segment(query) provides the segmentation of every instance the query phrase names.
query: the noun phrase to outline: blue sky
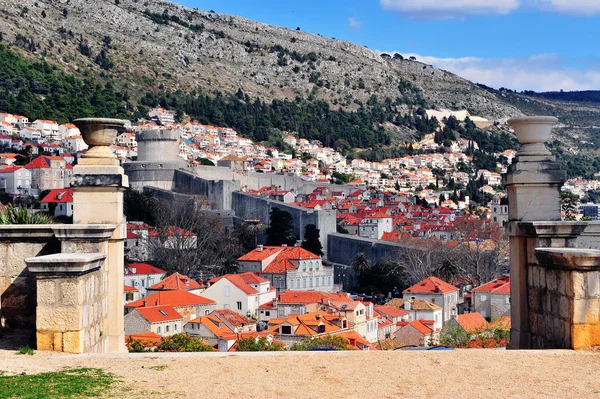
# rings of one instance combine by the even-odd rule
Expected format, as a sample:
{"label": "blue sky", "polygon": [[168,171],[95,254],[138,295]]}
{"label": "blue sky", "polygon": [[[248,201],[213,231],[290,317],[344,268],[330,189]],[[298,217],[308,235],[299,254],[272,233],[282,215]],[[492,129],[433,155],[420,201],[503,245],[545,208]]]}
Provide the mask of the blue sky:
{"label": "blue sky", "polygon": [[413,55],[422,61],[450,71],[476,82],[496,87],[502,86],[520,90],[575,90],[600,89],[600,57],[597,41],[600,34],[600,0],[329,0],[280,1],[264,0],[176,0],[181,5],[242,16],[253,20],[294,29],[299,26],[302,31],[350,41],[370,48],[375,51],[398,52],[404,55]]}

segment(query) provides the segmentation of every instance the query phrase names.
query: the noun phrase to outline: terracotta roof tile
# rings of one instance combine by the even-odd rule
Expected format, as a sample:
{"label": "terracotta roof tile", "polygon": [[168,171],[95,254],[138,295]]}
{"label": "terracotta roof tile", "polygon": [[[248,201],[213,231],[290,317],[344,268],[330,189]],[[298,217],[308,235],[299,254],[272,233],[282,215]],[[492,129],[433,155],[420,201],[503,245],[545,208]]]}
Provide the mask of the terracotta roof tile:
{"label": "terracotta roof tile", "polygon": [[488,327],[488,323],[483,317],[480,313],[476,312],[474,313],[463,314],[457,315],[456,319],[459,325],[460,325],[464,328],[466,332],[471,333],[478,332],[487,328]]}
{"label": "terracotta roof tile", "polygon": [[181,290],[173,290],[171,291],[160,291],[156,293],[127,304],[124,306],[136,308],[147,306],[169,305],[175,307],[216,304],[216,302],[207,298]]}
{"label": "terracotta roof tile", "polygon": [[403,291],[403,293],[407,293],[440,294],[446,293],[453,292],[458,290],[458,288],[453,286],[434,276],[431,276],[427,278]]}
{"label": "terracotta roof tile", "polygon": [[152,265],[144,263],[135,263],[125,267],[125,275],[134,275],[157,274],[163,274],[167,272]]}
{"label": "terracotta roof tile", "polygon": [[160,306],[141,307],[136,309],[137,312],[148,321],[151,323],[155,323],[167,321],[179,320],[184,318],[171,306],[167,305],[162,305]]}
{"label": "terracotta roof tile", "polygon": [[147,288],[153,290],[186,290],[198,289],[202,287],[199,283],[188,277],[178,273],[176,273],[153,285]]}

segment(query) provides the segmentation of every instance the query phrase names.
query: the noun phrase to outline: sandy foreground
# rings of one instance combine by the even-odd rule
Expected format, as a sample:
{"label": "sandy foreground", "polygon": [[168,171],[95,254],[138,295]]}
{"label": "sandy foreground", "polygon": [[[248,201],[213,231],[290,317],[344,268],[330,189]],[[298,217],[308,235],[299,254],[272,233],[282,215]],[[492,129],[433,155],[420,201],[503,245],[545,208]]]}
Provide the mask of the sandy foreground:
{"label": "sandy foreground", "polygon": [[135,354],[119,356],[78,356],[36,351],[34,356],[18,355],[14,351],[0,350],[0,373],[7,375],[25,373],[29,374],[59,370],[65,367],[92,367],[101,368],[118,376],[122,380],[106,397],[252,398],[519,398],[600,398],[600,352],[551,351],[474,350],[436,351],[271,353],[225,354]]}

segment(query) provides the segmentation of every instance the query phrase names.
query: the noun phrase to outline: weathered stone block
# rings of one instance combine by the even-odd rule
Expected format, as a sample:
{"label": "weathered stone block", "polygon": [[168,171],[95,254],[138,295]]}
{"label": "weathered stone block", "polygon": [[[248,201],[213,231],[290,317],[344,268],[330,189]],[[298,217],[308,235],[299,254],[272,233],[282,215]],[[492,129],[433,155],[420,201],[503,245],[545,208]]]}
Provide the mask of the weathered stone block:
{"label": "weathered stone block", "polygon": [[569,319],[570,315],[570,304],[569,299],[565,296],[560,296],[559,301],[559,314],[562,319]]}
{"label": "weathered stone block", "polygon": [[69,353],[84,353],[84,335],[83,331],[68,331],[63,334],[63,351]]}
{"label": "weathered stone block", "polygon": [[573,297],[576,298],[585,298],[586,296],[586,291],[584,273],[577,272],[573,272],[572,274],[572,278],[573,284],[572,283],[573,291]]}
{"label": "weathered stone block", "polygon": [[558,287],[556,275],[556,271],[554,270],[547,269],[546,271],[545,269],[546,279],[546,286],[549,291],[553,291],[553,292],[557,291]]}
{"label": "weathered stone block", "polygon": [[572,348],[577,349],[592,348],[590,347],[600,346],[600,324],[577,324],[573,326],[572,341]]}
{"label": "weathered stone block", "polygon": [[587,298],[593,298],[600,297],[600,272],[595,272],[587,273],[585,277],[587,284]]}
{"label": "weathered stone block", "polygon": [[573,321],[575,324],[584,323],[600,323],[600,299],[577,299],[574,301],[573,316]]}
{"label": "weathered stone block", "polygon": [[56,302],[56,287],[55,280],[37,279],[37,303],[44,305],[54,305]]}
{"label": "weathered stone block", "polygon": [[62,352],[63,350],[63,333],[61,332],[54,332],[53,347],[54,345],[53,350],[57,352]]}
{"label": "weathered stone block", "polygon": [[49,331],[42,331],[38,330],[36,333],[36,349],[38,350],[45,351],[43,350],[49,351],[53,350],[54,340],[54,333]]}
{"label": "weathered stone block", "polygon": [[83,281],[79,278],[69,279],[61,280],[59,284],[61,289],[61,304],[66,306],[73,305],[80,305],[84,303],[86,294],[85,285]]}
{"label": "weathered stone block", "polygon": [[58,307],[38,306],[37,310],[36,327],[39,330],[63,331],[72,330],[79,330],[83,327],[81,309],[77,307]]}

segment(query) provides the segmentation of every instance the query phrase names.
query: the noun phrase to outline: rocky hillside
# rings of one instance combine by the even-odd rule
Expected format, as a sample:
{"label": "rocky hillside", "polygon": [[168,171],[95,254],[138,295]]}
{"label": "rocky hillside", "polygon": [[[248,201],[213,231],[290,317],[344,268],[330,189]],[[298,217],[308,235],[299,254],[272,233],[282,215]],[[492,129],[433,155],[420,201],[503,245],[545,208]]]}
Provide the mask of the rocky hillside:
{"label": "rocky hillside", "polygon": [[382,56],[367,48],[348,42],[255,22],[239,17],[185,8],[176,4],[153,0],[2,0],[0,4],[1,30],[4,43],[15,43],[26,51],[45,58],[48,62],[60,65],[72,73],[84,75],[91,71],[98,75],[108,73],[138,92],[161,87],[186,91],[202,89],[206,92],[234,93],[239,89],[250,96],[268,100],[311,96],[348,109],[356,108],[359,102],[366,102],[374,94],[379,100],[411,97],[410,91],[399,87],[413,86],[420,90],[428,106],[468,110],[477,115],[494,118],[519,115],[520,111],[470,82],[450,73],[414,61]]}
{"label": "rocky hillside", "polygon": [[187,8],[171,3],[155,0],[0,0],[0,38],[26,57],[41,58],[73,75],[83,78],[92,76],[99,81],[112,81],[117,89],[124,89],[138,99],[148,92],[157,92],[161,90],[201,91],[210,95],[241,93],[246,96],[263,100],[304,98],[325,100],[335,109],[355,110],[375,97],[380,103],[388,99],[398,105],[399,110],[425,106],[431,108],[467,109],[474,115],[500,120],[524,114],[552,114],[560,117],[564,125],[555,135],[565,146],[596,150],[595,140],[600,124],[600,108],[598,104],[565,102],[491,90],[474,84],[451,73],[397,55],[383,56],[367,48],[349,42],[255,22],[244,18]]}

